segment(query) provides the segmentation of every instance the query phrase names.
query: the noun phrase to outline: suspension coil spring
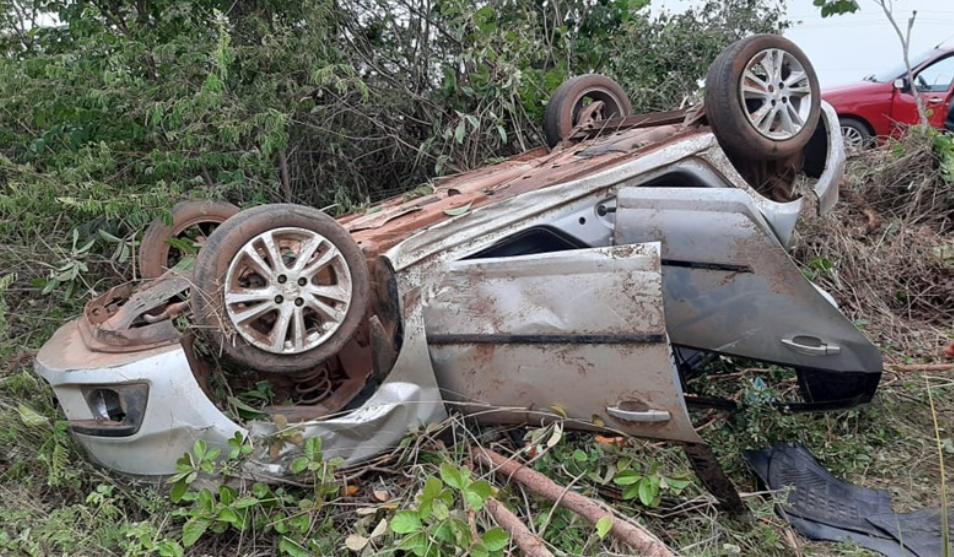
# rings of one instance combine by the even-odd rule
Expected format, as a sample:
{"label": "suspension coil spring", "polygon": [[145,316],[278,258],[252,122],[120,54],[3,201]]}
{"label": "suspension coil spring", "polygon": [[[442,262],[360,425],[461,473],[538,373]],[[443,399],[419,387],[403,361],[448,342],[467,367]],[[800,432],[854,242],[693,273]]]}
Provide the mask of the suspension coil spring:
{"label": "suspension coil spring", "polygon": [[325,365],[321,365],[309,370],[293,376],[295,397],[299,404],[311,405],[316,404],[330,396],[334,391],[334,386],[329,368]]}

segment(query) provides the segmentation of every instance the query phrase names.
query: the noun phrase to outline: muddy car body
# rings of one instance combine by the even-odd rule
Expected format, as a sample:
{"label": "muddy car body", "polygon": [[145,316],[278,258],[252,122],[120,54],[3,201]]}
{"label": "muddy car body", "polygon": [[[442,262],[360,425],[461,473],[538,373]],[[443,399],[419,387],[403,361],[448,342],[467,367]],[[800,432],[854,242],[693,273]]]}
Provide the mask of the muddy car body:
{"label": "muddy car body", "polygon": [[[454,408],[486,423],[533,423],[560,418],[581,429],[613,431],[683,443],[695,463],[706,469],[708,454],[689,417],[683,381],[706,355],[725,354],[791,367],[797,371],[803,400],[791,406],[805,409],[843,407],[870,400],[881,374],[881,355],[834,306],[832,299],[805,278],[787,254],[799,214],[809,206],[824,213],[835,204],[845,158],[836,114],[824,103],[808,144],[796,154],[797,169],[812,178],[809,201],[792,193],[777,195],[779,183],[794,180],[794,173],[769,171],[777,161],[749,161],[727,153],[700,111],[606,118],[596,127],[576,126],[553,149],[536,149],[499,164],[442,180],[426,196],[388,200],[364,213],[338,219],[367,263],[367,298],[354,333],[317,366],[289,371],[263,365],[258,372],[294,394],[266,412],[286,416],[306,436],[322,436],[325,453],[355,464],[396,445],[412,426],[441,420]],[[62,327],[37,355],[36,370],[52,385],[80,443],[94,459],[122,473],[168,475],[197,438],[220,447],[237,434],[264,439],[280,427],[271,419],[234,422],[209,398],[208,367],[192,350],[191,335],[181,335],[170,323],[186,310],[177,294],[192,286],[192,309],[208,327],[260,306],[229,305],[251,290],[221,280],[205,291],[201,259],[213,250],[225,251],[228,237],[253,238],[223,260],[230,270],[257,237],[305,252],[310,237],[293,226],[256,224],[285,214],[291,223],[317,218],[313,209],[266,205],[228,219],[203,248],[194,281],[172,271],[138,290],[120,288],[90,303],[84,316]],[[259,443],[248,472],[261,477],[289,475],[288,464],[301,448],[289,443],[276,455]],[[311,264],[284,264],[280,281],[263,285],[278,307],[298,295],[294,272]],[[274,356],[294,356],[314,338],[286,321]],[[337,274],[336,282],[357,293],[363,271],[354,266]],[[243,338],[268,331],[236,328]],[[716,491],[710,467],[702,479]],[[282,309],[268,323],[282,322]]]}

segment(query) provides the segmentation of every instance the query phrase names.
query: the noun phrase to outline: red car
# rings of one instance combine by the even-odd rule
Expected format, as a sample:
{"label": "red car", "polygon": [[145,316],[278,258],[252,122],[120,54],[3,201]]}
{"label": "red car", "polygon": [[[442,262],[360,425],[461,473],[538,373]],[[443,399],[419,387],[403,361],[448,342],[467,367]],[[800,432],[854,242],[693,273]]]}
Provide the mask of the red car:
{"label": "red car", "polygon": [[[915,98],[906,76],[906,69],[902,63],[885,71],[865,77],[861,83],[832,88],[823,93],[823,98],[834,107],[839,117],[846,146],[850,149],[856,149],[871,143],[874,137],[892,135],[903,125],[916,124],[918,119]],[[911,60],[916,88],[928,110],[931,125],[939,129],[954,130],[954,107],[951,103],[954,84],[954,49],[937,49],[929,51]]]}

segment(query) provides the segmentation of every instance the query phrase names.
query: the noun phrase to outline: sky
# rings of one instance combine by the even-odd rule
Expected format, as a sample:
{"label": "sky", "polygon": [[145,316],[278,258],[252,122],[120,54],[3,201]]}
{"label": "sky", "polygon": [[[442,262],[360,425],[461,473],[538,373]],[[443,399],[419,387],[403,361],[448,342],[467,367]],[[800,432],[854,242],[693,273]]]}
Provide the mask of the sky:
{"label": "sky", "polygon": [[[812,0],[788,0],[788,19],[795,24],[784,34],[801,47],[813,63],[822,88],[856,82],[866,75],[903,63],[900,41],[881,9],[873,0],[858,0],[862,10],[852,14],[822,18],[817,7],[812,5]],[[900,25],[905,26],[913,9],[918,11],[912,33],[911,56],[930,49],[943,41],[945,46],[954,48],[954,0],[894,0],[894,13]],[[654,13],[664,10],[679,12],[691,6],[703,4],[705,0],[652,0],[651,8]]]}

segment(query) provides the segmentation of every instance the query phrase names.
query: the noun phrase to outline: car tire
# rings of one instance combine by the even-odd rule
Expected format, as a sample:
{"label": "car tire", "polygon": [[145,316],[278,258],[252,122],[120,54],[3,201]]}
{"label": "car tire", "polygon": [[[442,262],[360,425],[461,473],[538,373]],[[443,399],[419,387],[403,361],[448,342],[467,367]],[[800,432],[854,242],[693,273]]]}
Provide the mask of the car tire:
{"label": "car tire", "polygon": [[846,150],[850,153],[855,153],[866,149],[872,146],[873,140],[873,136],[867,125],[860,120],[853,118],[846,117],[844,118],[839,118],[839,122]]}
{"label": "car tire", "polygon": [[733,155],[750,159],[781,159],[797,153],[807,145],[819,123],[821,99],[817,76],[807,57],[794,43],[778,35],[756,35],[733,43],[722,52],[710,66],[706,80],[705,95],[705,111],[710,126],[723,149]]}
{"label": "car tire", "polygon": [[602,112],[602,119],[629,116],[632,111],[632,105],[621,86],[608,77],[596,74],[588,74],[567,79],[554,93],[547,104],[544,119],[544,129],[547,145],[552,148],[567,138],[578,123],[577,118],[582,108],[590,101],[602,101],[604,105]]}
{"label": "car tire", "polygon": [[169,225],[160,218],[155,219],[147,228],[140,243],[139,254],[141,276],[148,279],[157,277],[175,264],[176,249],[169,243],[171,239],[180,237],[191,229],[197,228],[202,237],[207,239],[217,226],[239,212],[239,208],[227,202],[197,201],[184,201],[175,205],[171,211],[172,221]]}
{"label": "car tire", "polygon": [[284,374],[310,369],[338,353],[358,330],[365,316],[369,301],[369,274],[364,254],[348,232],[331,217],[313,208],[289,204],[260,206],[241,212],[216,229],[197,258],[194,273],[195,286],[190,295],[195,325],[207,339],[217,346],[232,360],[262,372]]}

